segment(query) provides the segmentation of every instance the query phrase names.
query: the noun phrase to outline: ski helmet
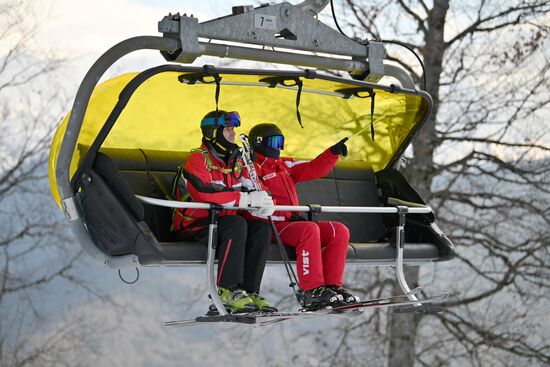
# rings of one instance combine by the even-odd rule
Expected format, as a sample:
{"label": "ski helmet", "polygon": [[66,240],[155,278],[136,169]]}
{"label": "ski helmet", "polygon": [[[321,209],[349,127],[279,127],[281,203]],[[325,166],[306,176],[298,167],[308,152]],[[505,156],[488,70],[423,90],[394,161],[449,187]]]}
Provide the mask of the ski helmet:
{"label": "ski helmet", "polygon": [[249,133],[249,139],[255,151],[268,157],[275,158],[279,158],[280,154],[280,150],[284,150],[284,136],[282,132],[275,124],[268,123],[264,123],[253,126]]}
{"label": "ski helmet", "polygon": [[240,117],[237,111],[228,112],[223,110],[218,110],[216,111],[212,111],[206,114],[201,121],[201,129],[203,137],[203,142],[208,145],[212,145],[219,153],[224,154],[233,150],[239,146],[226,140],[223,134],[223,129],[226,127],[236,127],[240,126]]}

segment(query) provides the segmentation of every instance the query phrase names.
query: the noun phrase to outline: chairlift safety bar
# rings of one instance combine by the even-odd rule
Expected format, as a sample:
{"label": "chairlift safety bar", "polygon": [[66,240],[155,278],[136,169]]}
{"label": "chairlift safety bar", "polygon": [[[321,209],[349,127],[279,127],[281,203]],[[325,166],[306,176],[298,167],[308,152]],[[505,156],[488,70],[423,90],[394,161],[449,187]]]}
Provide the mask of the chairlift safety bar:
{"label": "chairlift safety bar", "polygon": [[[405,240],[405,218],[407,214],[424,214],[432,212],[431,208],[427,206],[423,207],[409,207],[405,206],[387,207],[321,206],[316,205],[314,211],[319,212],[346,213],[396,213],[398,216],[398,224],[395,229],[395,243],[396,249],[395,268],[396,276],[398,283],[404,294],[406,294],[410,301],[419,301],[413,304],[418,307],[422,305],[418,298],[411,290],[406,280],[403,269],[403,259]],[[139,200],[147,204],[167,207],[182,208],[204,209],[210,211],[209,217],[208,236],[208,253],[206,263],[206,268],[209,290],[209,294],[220,315],[228,315],[218,294],[214,273],[214,263],[217,244],[217,221],[220,210],[257,210],[260,208],[250,207],[242,207],[230,205],[221,205],[206,203],[173,201],[169,200],[165,200],[136,195]],[[283,211],[308,212],[314,210],[309,206],[275,206],[275,211]]]}
{"label": "chairlift safety bar", "polygon": [[[379,213],[386,214],[399,213],[399,207],[373,207],[351,206],[315,206],[319,211],[325,213]],[[148,204],[173,208],[187,208],[211,210],[215,208],[215,204],[194,202],[187,202],[166,200],[137,195],[135,196],[143,202]],[[312,211],[310,206],[289,206],[275,205],[275,211],[306,212]],[[423,207],[408,207],[406,212],[413,214],[422,214],[431,213],[432,209],[427,206]],[[221,208],[227,210],[257,210],[260,208],[246,207],[242,207],[230,205],[220,205]]]}

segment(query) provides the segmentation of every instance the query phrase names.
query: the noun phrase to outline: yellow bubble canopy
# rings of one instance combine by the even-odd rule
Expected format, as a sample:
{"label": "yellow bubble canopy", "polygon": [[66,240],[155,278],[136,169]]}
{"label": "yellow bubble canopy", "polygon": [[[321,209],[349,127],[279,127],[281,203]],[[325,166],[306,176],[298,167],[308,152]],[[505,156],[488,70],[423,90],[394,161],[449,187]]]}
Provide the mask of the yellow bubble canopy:
{"label": "yellow bubble canopy", "polygon": [[[261,71],[219,69],[212,73],[200,68],[172,65],[160,72],[123,74],[98,85],[91,96],[72,157],[70,172],[72,176],[118,102],[122,110],[100,147],[104,148],[179,151],[188,151],[201,145],[200,121],[205,114],[216,109],[216,93],[218,89],[218,106],[221,110],[238,111],[241,117],[241,126],[235,129],[237,133],[247,133],[257,123],[276,123],[285,134],[285,148],[281,155],[310,159],[347,136],[348,156],[342,159],[367,162],[377,172],[392,164],[407,146],[415,133],[428,116],[431,106],[430,96],[423,92],[408,91],[332,76],[313,75],[303,72]],[[59,151],[70,115],[70,112],[62,121],[53,138],[49,160],[49,174],[52,193],[58,205],[60,201],[56,183],[55,172]],[[301,117],[303,129],[298,122],[297,109]],[[126,97],[127,103],[120,103]]]}

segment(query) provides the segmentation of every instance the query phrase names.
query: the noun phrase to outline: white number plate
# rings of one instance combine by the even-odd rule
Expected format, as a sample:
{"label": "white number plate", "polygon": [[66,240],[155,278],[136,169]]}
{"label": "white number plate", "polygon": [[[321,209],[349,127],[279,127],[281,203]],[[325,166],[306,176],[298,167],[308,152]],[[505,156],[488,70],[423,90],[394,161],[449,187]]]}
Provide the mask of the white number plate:
{"label": "white number plate", "polygon": [[270,16],[258,14],[255,14],[255,28],[258,28],[272,30],[276,30],[277,26],[276,25],[276,17],[274,16]]}

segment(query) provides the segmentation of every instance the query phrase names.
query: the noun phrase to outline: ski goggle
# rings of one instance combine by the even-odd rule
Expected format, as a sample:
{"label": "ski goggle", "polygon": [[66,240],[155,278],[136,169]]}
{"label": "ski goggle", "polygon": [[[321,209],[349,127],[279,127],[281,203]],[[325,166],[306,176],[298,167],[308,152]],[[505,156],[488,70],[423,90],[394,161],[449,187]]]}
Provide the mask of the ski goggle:
{"label": "ski goggle", "polygon": [[201,122],[201,127],[212,126],[216,127],[220,126],[229,127],[239,127],[241,122],[240,115],[235,111],[226,113],[222,113],[216,118],[215,116],[213,117],[204,118]]}
{"label": "ski goggle", "polygon": [[280,135],[273,135],[275,136],[270,136],[263,139],[263,144],[269,148],[283,150],[284,148],[284,136]]}

